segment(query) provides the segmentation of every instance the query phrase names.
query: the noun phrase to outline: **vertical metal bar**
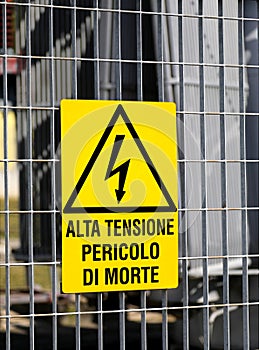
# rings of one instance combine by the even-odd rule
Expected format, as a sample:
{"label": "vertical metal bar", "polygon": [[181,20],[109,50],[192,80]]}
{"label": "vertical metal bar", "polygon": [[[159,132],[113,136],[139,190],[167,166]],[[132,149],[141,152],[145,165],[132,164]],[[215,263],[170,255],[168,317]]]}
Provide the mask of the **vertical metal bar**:
{"label": "vertical metal bar", "polygon": [[246,184],[246,166],[244,161],[246,158],[246,153],[245,146],[246,142],[245,137],[245,119],[244,114],[245,110],[244,87],[244,14],[244,7],[243,0],[238,0],[238,45],[239,67],[239,99],[240,121],[240,161],[241,159],[240,167],[241,189],[241,210],[242,254],[243,255],[242,262],[242,302],[244,303],[243,308],[243,349],[250,349],[249,324],[249,306],[246,304],[249,302],[248,281],[248,256],[247,258],[248,250],[247,213]]}
{"label": "vertical metal bar", "polygon": [[220,141],[221,165],[221,188],[222,216],[222,243],[223,265],[223,316],[224,349],[230,349],[230,335],[229,312],[229,287],[228,264],[228,245],[227,222],[227,212],[226,210],[227,206],[226,183],[226,153],[225,149],[226,145],[225,134],[225,117],[224,113],[225,101],[225,82],[224,59],[224,37],[223,8],[223,4],[222,0],[218,0],[218,30],[219,52],[219,94],[220,102],[219,100],[220,112]]}
{"label": "vertical metal bar", "polygon": [[[248,252],[252,254],[257,253],[257,258],[255,255],[256,267],[259,268],[259,242],[257,237],[257,249],[256,251],[252,251],[250,252],[251,248],[251,244],[249,244],[249,247]],[[255,174],[257,173],[257,177],[259,173],[259,141],[257,138],[257,151],[255,155],[258,157],[254,157],[257,161],[258,162],[256,167]],[[259,27],[257,24],[257,59],[256,63],[258,68],[256,69],[259,69]],[[259,183],[257,183],[257,202],[256,200],[255,204],[257,207],[257,216],[255,216],[259,222],[259,200],[258,195],[259,187]],[[256,295],[257,301],[258,303],[259,301],[259,276],[258,276],[255,283],[255,287],[257,291]],[[259,305],[257,305],[257,310],[256,308],[255,314],[258,321],[259,319]],[[255,339],[255,343],[259,345],[259,333],[257,332]],[[258,118],[257,123],[252,125],[257,125],[257,135],[259,135],[259,120]],[[257,1],[257,21],[259,18],[259,4]],[[249,155],[251,151],[246,150],[246,159],[251,157]],[[248,129],[247,120],[245,117],[245,130],[247,130]],[[259,227],[259,223],[257,221],[257,226],[253,223],[254,230]],[[248,215],[248,211],[246,209],[246,215],[247,221],[250,220]],[[246,175],[248,172],[247,166],[246,164],[245,171],[246,169]],[[248,199],[246,201],[246,206],[249,206]],[[257,119],[258,117],[258,105],[256,110],[257,114]],[[244,141],[246,141],[245,145],[249,144],[248,143],[247,140]],[[246,182],[246,188],[248,192],[247,185],[248,185]],[[244,6],[248,5],[249,4],[244,4]],[[252,330],[252,324],[250,329]],[[247,191],[247,195],[248,197],[248,193]],[[251,337],[252,339],[252,335],[251,333]],[[251,213],[250,216],[251,218]],[[248,296],[249,298],[249,293]]]}
{"label": "vertical metal bar", "polygon": [[158,59],[160,62],[158,66],[158,97],[159,101],[164,101],[164,70],[163,61],[164,57],[163,46],[163,24],[164,20],[163,13],[163,0],[159,0],[158,3],[158,17],[157,21],[158,25],[157,24],[158,36]]}
{"label": "vertical metal bar", "polygon": [[[142,40],[142,12],[141,14],[142,6],[142,0],[139,0],[136,5],[136,10],[140,12],[136,15],[136,19],[137,51],[137,97],[138,101],[143,101],[143,68],[142,64],[143,54],[142,49],[143,51]],[[146,315],[146,301],[147,291],[140,291],[140,302],[142,311],[141,312],[141,350],[147,350],[147,338]]]}
{"label": "vertical metal bar", "polygon": [[[140,12],[136,15],[136,19],[137,53],[137,100],[142,102],[143,98],[143,70],[142,61],[143,57],[142,34],[142,15],[141,11],[142,9],[142,0],[139,0],[136,5],[136,10]],[[140,303],[142,311],[141,312],[141,350],[147,350],[147,338],[146,315],[146,303],[147,291],[140,291]]]}
{"label": "vertical metal bar", "polygon": [[[203,306],[204,304],[203,313],[203,345],[204,349],[209,349],[209,307],[208,309],[209,301],[209,291],[208,268],[208,250],[207,227],[207,210],[206,212],[207,204],[206,181],[206,162],[201,162],[201,190],[202,210],[201,216],[202,214],[202,245],[203,267]],[[205,131],[206,133],[205,122],[205,97],[204,74],[204,68],[203,64],[204,60],[203,41],[203,0],[199,0],[199,17],[198,21],[199,39],[199,82],[200,90],[199,88],[200,98],[200,146],[202,159],[206,159],[206,138]]]}
{"label": "vertical metal bar", "polygon": [[99,312],[98,315],[98,350],[103,350],[103,311],[103,293],[98,293],[97,296],[97,307]]}
{"label": "vertical metal bar", "polygon": [[142,12],[141,14],[142,6],[142,0],[139,0],[136,5],[137,6],[136,10],[140,12],[136,15],[136,23],[137,43],[137,98],[140,102],[141,101],[143,100],[143,66],[142,62],[143,56],[142,52],[143,48],[142,43]]}
{"label": "vertical metal bar", "polygon": [[[62,14],[59,18],[60,48],[60,71],[62,84],[61,82],[60,87],[60,92],[61,94],[60,98],[63,98],[63,96],[68,96],[68,88],[69,88],[66,83],[67,73],[67,66],[70,62],[69,63],[64,60],[63,57],[66,57],[67,52],[71,49],[62,44],[65,42],[65,32],[63,29],[66,25],[71,27],[72,37],[73,35],[72,25],[68,18],[66,18],[70,15],[70,19],[72,22],[73,18],[73,13],[72,9],[70,10],[65,9],[61,12]],[[73,68],[73,61],[72,64],[72,77],[74,73]],[[72,62],[73,60],[73,53],[70,53],[69,57],[70,55],[72,58]],[[72,8],[72,0],[70,2]],[[67,15],[67,11],[69,11],[69,13],[67,17]],[[74,47],[73,44],[72,42],[72,46]]]}
{"label": "vertical metal bar", "polygon": [[119,295],[119,306],[120,310],[119,317],[119,325],[120,343],[120,350],[125,350],[126,337],[125,336],[125,292],[120,292]]}
{"label": "vertical metal bar", "polygon": [[[179,106],[180,118],[178,125],[178,129],[179,139],[181,142],[179,149],[179,156],[180,160],[185,160],[185,149],[184,126],[184,76],[183,51],[183,19],[182,15],[183,11],[183,5],[182,0],[178,0],[178,16],[179,54]],[[183,349],[189,349],[189,311],[188,307],[189,301],[188,288],[189,290],[188,275],[188,260],[183,258],[182,263],[182,273],[183,295]],[[183,257],[188,257],[187,224],[187,212],[182,211],[181,222],[181,232],[182,254]],[[181,190],[181,201],[180,206],[184,211],[186,208],[186,161],[179,163],[180,174]]]}
{"label": "vertical metal bar", "polygon": [[26,8],[26,48],[27,64],[26,71],[27,93],[27,137],[26,143],[28,163],[27,168],[28,187],[27,192],[27,208],[30,213],[28,215],[28,259],[29,263],[28,270],[28,279],[30,294],[30,349],[33,350],[35,341],[34,322],[34,270],[33,237],[33,170],[32,163],[33,151],[32,153],[33,145],[33,138],[32,131],[33,133],[32,120],[32,87],[31,74],[32,70],[31,45],[31,2],[28,0]]}
{"label": "vertical metal bar", "polygon": [[[117,100],[122,100],[122,78],[121,55],[121,0],[115,0],[115,8],[117,11],[115,14],[114,22],[116,30],[115,37],[115,54],[116,64],[115,62],[116,91],[115,95]],[[125,292],[119,292],[119,306],[120,310],[119,317],[119,324],[120,344],[120,350],[125,350]]]}
{"label": "vertical metal bar", "polygon": [[52,304],[52,311],[53,315],[52,320],[52,346],[53,350],[57,350],[57,269],[56,246],[56,215],[55,211],[56,205],[56,164],[54,163],[55,155],[55,113],[54,109],[55,105],[55,87],[54,62],[53,58],[54,50],[54,46],[53,35],[54,31],[53,4],[53,0],[49,0],[49,6],[50,4],[49,13],[49,51],[50,55],[49,66],[50,92],[50,107],[52,108],[50,118],[50,156],[53,161],[51,165],[51,209],[54,213],[51,213],[51,244],[52,242],[51,252],[52,262],[54,263],[51,267],[51,282]]}
{"label": "vertical metal bar", "polygon": [[[165,101],[164,82],[164,63],[163,65],[164,57],[164,38],[163,34],[164,22],[164,15],[163,17],[164,9],[164,1],[160,0],[158,6],[158,14],[160,11],[160,15],[158,15],[158,52],[159,60],[161,61],[160,68],[158,71],[158,95],[159,101]],[[168,326],[167,303],[167,291],[163,289],[162,294],[162,349],[168,349]]]}
{"label": "vertical metal bar", "polygon": [[72,44],[71,43],[72,49],[72,95],[75,100],[77,97],[77,59],[76,40],[76,24],[77,26],[76,19],[76,11],[77,13],[76,6],[76,1],[78,0],[70,0],[71,6],[71,26]]}
{"label": "vertical metal bar", "polygon": [[[72,50],[72,97],[73,99],[77,99],[77,61],[76,42],[76,0],[70,0],[71,10],[71,26],[72,44],[71,42]],[[76,350],[80,350],[81,346],[81,336],[80,329],[81,325],[80,320],[80,294],[76,294],[75,296],[76,316],[76,331],[75,333],[76,339],[75,338],[76,343]]]}
{"label": "vertical metal bar", "polygon": [[[62,97],[62,86],[61,81],[62,72],[60,59],[59,59],[54,62],[55,64],[55,70],[57,86],[55,87],[56,89],[56,98],[58,102]],[[56,24],[55,22],[54,31],[56,32],[55,34],[57,37],[57,33],[61,33],[61,31],[60,16],[55,16]],[[55,48],[55,53],[57,57],[60,57],[61,55],[61,36],[57,41],[56,39]]]}
{"label": "vertical metal bar", "polygon": [[146,305],[147,307],[146,298],[147,293],[146,291],[142,291],[140,292],[140,296],[141,310],[142,308],[141,315],[141,350],[147,350],[147,336],[146,317]]}
{"label": "vertical metal bar", "polygon": [[98,12],[99,6],[99,0],[94,0],[95,13],[94,14],[94,29],[93,33],[94,37],[94,57],[95,61],[94,62],[94,77],[95,84],[94,82],[95,90],[95,99],[100,99],[100,64],[99,59],[100,55],[99,50],[99,10]]}
{"label": "vertical metal bar", "polygon": [[[164,0],[158,0],[158,17],[157,21],[158,25],[157,24],[158,36],[158,59],[161,63],[159,64],[158,71],[158,101],[165,101],[164,80],[164,66],[163,62],[164,58],[164,46],[163,48],[164,42],[163,36],[164,20]],[[168,350],[168,326],[167,303],[167,290],[162,290],[162,350]]]}
{"label": "vertical metal bar", "polygon": [[121,55],[121,10],[120,12],[121,6],[121,0],[115,0],[115,7],[117,11],[115,14],[114,18],[116,31],[115,36],[115,56],[116,62],[115,66],[116,86],[116,91],[115,95],[117,100],[121,100],[122,98],[122,76]]}
{"label": "vertical metal bar", "polygon": [[2,13],[3,33],[3,40],[4,58],[2,59],[3,63],[3,102],[4,106],[3,113],[3,132],[4,142],[3,146],[4,154],[4,209],[6,212],[4,216],[5,218],[5,271],[5,301],[6,323],[6,349],[10,350],[11,346],[11,342],[10,315],[10,263],[9,253],[10,247],[9,243],[10,239],[9,202],[9,193],[8,186],[9,188],[8,169],[8,106],[8,96],[7,73],[7,3],[1,5],[2,9]]}
{"label": "vertical metal bar", "polygon": [[[99,48],[99,10],[98,12],[99,6],[99,0],[94,0],[95,13],[94,14],[94,32],[93,30],[94,38],[94,77],[95,75],[94,83],[95,95],[95,99],[99,100],[100,98],[100,68],[99,55],[100,57]],[[103,307],[103,294],[98,292],[97,297],[97,307],[99,312],[98,313],[98,350],[103,350],[103,315],[102,311]]]}
{"label": "vertical metal bar", "polygon": [[168,350],[168,315],[167,311],[168,305],[168,294],[167,290],[162,290],[162,349],[164,350]]}

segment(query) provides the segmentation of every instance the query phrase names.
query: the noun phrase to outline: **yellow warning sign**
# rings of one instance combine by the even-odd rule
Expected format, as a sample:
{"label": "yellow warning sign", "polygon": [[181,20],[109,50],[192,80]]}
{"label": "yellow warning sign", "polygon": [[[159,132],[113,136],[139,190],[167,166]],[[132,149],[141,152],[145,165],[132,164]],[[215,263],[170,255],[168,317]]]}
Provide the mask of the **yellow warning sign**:
{"label": "yellow warning sign", "polygon": [[62,291],[69,293],[175,288],[178,284],[178,245],[177,174],[176,112],[174,103],[103,101],[63,100],[61,104],[61,160],[62,182]]}

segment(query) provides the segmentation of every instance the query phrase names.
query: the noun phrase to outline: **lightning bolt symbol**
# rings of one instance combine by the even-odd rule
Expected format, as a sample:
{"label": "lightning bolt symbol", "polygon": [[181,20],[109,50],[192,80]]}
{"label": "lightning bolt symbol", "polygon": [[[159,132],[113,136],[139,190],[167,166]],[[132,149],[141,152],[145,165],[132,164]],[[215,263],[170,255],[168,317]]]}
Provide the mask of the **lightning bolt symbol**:
{"label": "lightning bolt symbol", "polygon": [[119,204],[126,192],[125,190],[124,192],[124,187],[129,166],[130,160],[128,160],[119,166],[114,169],[113,168],[124,139],[126,135],[116,135],[112,151],[111,156],[107,170],[106,174],[105,179],[106,180],[116,174],[119,173],[119,178],[118,189],[115,189],[115,192],[118,204]]}

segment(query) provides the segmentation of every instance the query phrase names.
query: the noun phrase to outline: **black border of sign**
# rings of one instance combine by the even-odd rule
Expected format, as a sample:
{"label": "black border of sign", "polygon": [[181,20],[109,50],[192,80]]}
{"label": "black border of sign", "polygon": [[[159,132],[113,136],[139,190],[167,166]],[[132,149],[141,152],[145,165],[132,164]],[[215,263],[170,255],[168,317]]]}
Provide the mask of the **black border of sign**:
{"label": "black border of sign", "polygon": [[[79,179],[68,200],[63,210],[63,213],[68,214],[77,213],[75,214],[90,213],[126,213],[133,212],[131,213],[150,212],[176,212],[177,210],[175,205],[163,182],[153,164],[135,129],[129,119],[122,105],[120,103],[116,109],[96,148]],[[72,206],[78,194],[82,188],[90,172],[113,128],[119,117],[120,115],[124,121],[136,144],[147,164],[157,184],[161,190],[169,206],[151,206],[129,207],[74,207]]]}

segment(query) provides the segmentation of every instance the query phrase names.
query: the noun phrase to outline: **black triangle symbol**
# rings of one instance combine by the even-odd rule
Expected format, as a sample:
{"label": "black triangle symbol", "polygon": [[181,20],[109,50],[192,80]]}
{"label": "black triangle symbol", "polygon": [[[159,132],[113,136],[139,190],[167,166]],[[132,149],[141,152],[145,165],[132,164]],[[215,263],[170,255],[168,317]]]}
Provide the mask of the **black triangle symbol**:
{"label": "black triangle symbol", "polygon": [[[153,164],[135,129],[129,119],[123,107],[119,104],[114,113],[98,144],[84,170],[71,194],[64,208],[63,213],[122,213],[133,212],[137,213],[148,212],[174,212],[177,210],[175,205],[163,182]],[[168,204],[167,206],[153,206],[125,207],[121,206],[111,207],[74,207],[72,206],[77,196],[82,188],[98,157],[102,150],[104,145],[117,121],[120,116],[122,117],[130,133],[150,170],[155,180]]]}

